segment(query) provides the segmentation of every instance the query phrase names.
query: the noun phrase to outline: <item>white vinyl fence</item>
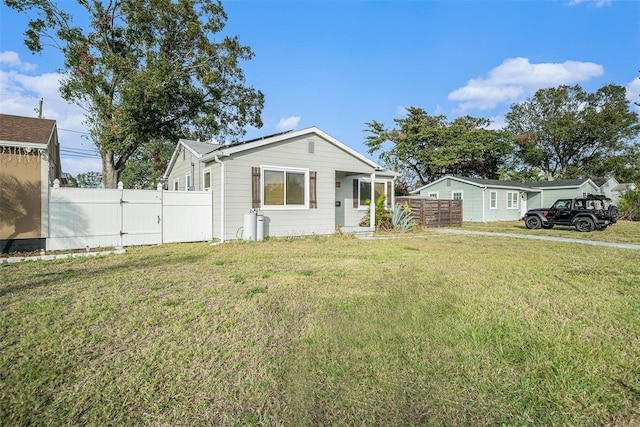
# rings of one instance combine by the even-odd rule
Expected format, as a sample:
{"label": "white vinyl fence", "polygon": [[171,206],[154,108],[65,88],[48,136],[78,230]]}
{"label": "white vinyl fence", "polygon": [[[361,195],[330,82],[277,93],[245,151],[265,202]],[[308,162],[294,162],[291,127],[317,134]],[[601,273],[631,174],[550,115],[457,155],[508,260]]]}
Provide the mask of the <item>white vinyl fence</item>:
{"label": "white vinyl fence", "polygon": [[49,236],[46,243],[46,250],[59,250],[102,247],[112,247],[179,242],[207,241],[212,239],[212,192],[168,192],[161,190],[135,190],[119,188],[113,189],[58,188],[49,189]]}

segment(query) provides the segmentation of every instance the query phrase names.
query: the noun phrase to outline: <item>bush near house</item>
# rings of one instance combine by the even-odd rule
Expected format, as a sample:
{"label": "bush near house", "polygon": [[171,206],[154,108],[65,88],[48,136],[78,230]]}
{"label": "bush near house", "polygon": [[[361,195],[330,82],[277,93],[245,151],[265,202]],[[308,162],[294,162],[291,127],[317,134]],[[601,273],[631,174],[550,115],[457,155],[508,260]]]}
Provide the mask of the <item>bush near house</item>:
{"label": "bush near house", "polygon": [[620,201],[619,205],[621,212],[621,218],[626,219],[632,221],[640,221],[640,185],[636,185],[635,189],[630,188],[625,192]]}
{"label": "bush near house", "polygon": [[[391,210],[387,209],[385,196],[381,195],[376,202],[375,224],[376,230],[394,232],[411,232],[417,227],[411,216],[411,209],[407,203],[402,204],[398,204]],[[368,210],[367,213],[362,219],[358,225],[365,227],[370,226],[370,213]],[[370,200],[366,200],[366,204],[370,203]]]}

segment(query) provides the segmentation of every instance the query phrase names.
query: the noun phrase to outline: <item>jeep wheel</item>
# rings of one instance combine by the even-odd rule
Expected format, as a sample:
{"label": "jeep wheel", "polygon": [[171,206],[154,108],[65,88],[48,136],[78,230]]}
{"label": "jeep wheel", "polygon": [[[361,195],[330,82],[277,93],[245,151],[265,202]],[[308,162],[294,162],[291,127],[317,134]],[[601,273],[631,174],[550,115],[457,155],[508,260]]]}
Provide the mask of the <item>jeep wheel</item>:
{"label": "jeep wheel", "polygon": [[554,226],[554,224],[553,224],[545,223],[547,224],[542,224],[542,228],[545,229],[552,229]]}
{"label": "jeep wheel", "polygon": [[539,229],[541,226],[541,219],[536,216],[528,216],[525,220],[525,224],[528,229]]}
{"label": "jeep wheel", "polygon": [[615,223],[618,221],[619,217],[619,213],[617,207],[612,205],[613,206],[609,206],[608,211],[608,215],[611,222],[611,223]]}
{"label": "jeep wheel", "polygon": [[575,225],[576,229],[580,232],[589,232],[593,231],[595,227],[594,223],[592,219],[587,217],[583,217],[585,218],[580,218],[576,220]]}

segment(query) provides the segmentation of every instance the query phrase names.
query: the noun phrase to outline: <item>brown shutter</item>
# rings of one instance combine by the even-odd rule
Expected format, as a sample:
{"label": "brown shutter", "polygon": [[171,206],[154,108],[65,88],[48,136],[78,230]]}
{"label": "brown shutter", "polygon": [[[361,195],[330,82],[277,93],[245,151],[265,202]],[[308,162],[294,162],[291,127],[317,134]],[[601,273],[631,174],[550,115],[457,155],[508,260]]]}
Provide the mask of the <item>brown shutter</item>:
{"label": "brown shutter", "polygon": [[260,167],[252,167],[252,208],[256,208],[256,209],[261,207],[261,183],[260,185],[261,177],[261,172]]}
{"label": "brown shutter", "polygon": [[317,208],[316,185],[317,176],[317,172],[313,171],[309,171],[309,193],[310,201],[309,199],[310,208]]}
{"label": "brown shutter", "polygon": [[358,191],[359,180],[358,179],[354,179],[353,182],[353,208],[358,208],[359,203],[358,196],[359,192]]}
{"label": "brown shutter", "polygon": [[393,208],[391,204],[392,202],[392,195],[393,197],[392,190],[392,181],[387,181],[386,186],[387,184],[387,192],[386,190],[387,195],[386,204],[387,208],[391,209]]}

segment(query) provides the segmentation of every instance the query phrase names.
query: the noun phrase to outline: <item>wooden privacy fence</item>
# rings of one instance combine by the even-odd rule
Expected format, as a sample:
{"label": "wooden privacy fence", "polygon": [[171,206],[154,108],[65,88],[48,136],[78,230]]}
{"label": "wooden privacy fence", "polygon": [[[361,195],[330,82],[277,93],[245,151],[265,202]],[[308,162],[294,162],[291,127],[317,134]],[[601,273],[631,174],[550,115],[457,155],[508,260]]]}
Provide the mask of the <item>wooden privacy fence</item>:
{"label": "wooden privacy fence", "polygon": [[410,207],[412,217],[415,222],[425,227],[462,226],[463,214],[463,200],[457,200],[428,199],[417,197],[395,197],[395,205],[402,205],[406,204]]}

